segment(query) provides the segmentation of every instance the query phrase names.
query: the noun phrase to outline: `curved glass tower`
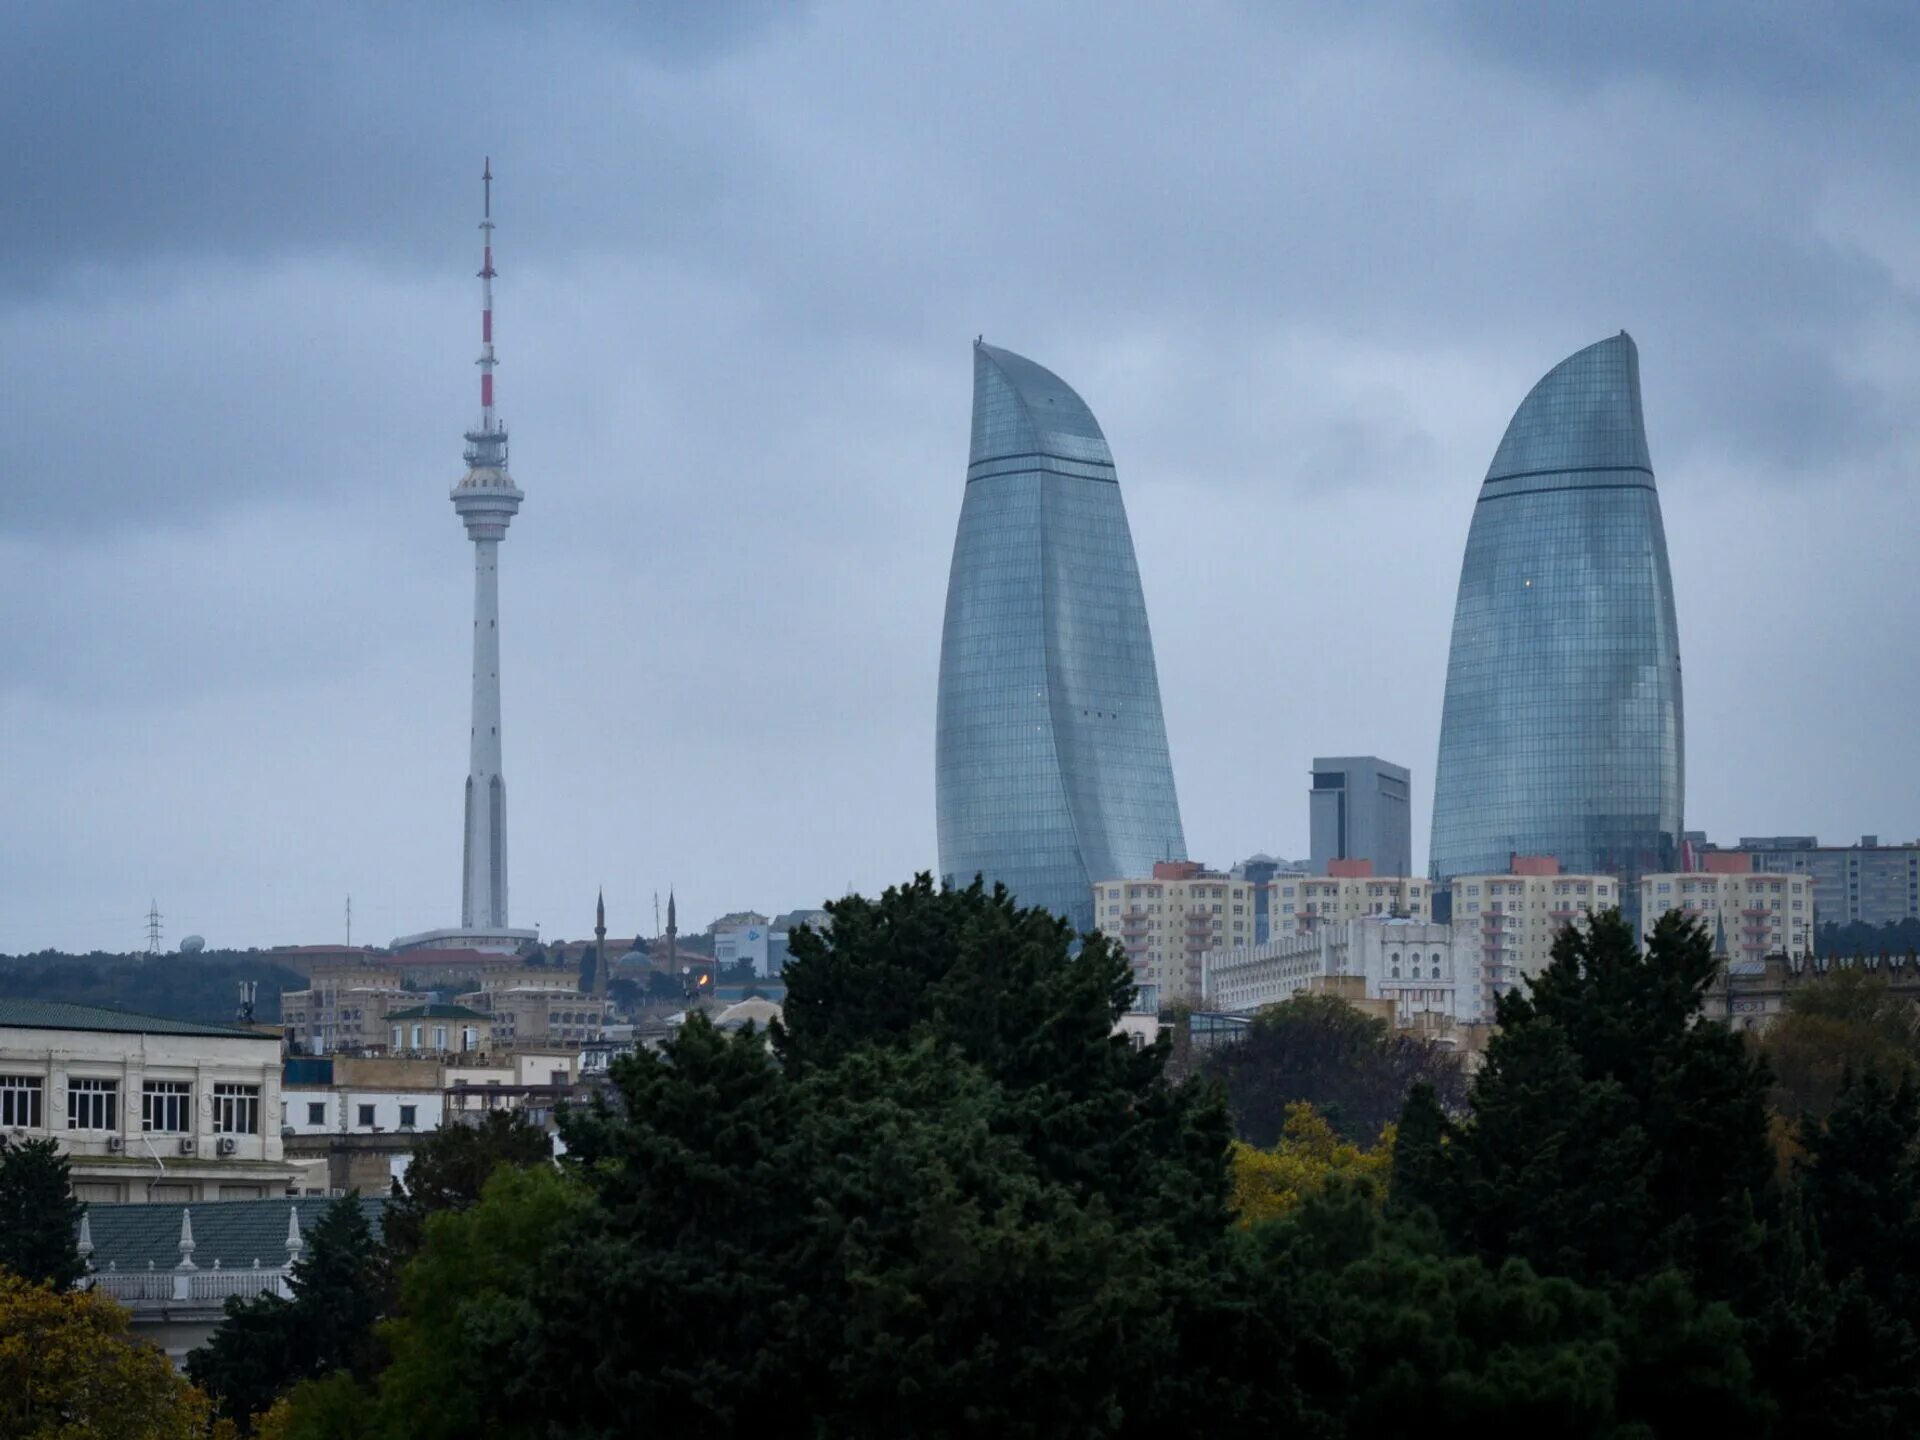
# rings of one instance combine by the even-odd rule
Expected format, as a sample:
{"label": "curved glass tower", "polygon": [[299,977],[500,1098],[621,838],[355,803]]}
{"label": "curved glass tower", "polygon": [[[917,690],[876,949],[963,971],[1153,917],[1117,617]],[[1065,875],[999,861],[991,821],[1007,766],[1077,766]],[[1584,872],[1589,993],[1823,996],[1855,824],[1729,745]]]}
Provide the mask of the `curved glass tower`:
{"label": "curved glass tower", "polygon": [[1018,355],[976,342],[971,454],[949,582],[941,651],[936,742],[936,805],[941,872],[953,884],[1003,881],[1023,904],[1044,906],[1086,931],[1093,925],[1091,886],[1095,880],[1150,874],[1154,861],[1186,858],[1144,598],[1112,457],[1096,420],[1080,397],[1054,374]]}
{"label": "curved glass tower", "polygon": [[1483,484],[1467,542],[1453,627],[1436,774],[1430,866],[1433,877],[1506,872],[1512,854],[1555,856],[1564,872],[1619,874],[1630,913],[1637,905],[1639,874],[1677,867],[1684,794],[1683,705],[1675,607],[1660,508],[1644,430],[1636,346],[1625,331],[1568,357],[1536,384],[1512,419]]}

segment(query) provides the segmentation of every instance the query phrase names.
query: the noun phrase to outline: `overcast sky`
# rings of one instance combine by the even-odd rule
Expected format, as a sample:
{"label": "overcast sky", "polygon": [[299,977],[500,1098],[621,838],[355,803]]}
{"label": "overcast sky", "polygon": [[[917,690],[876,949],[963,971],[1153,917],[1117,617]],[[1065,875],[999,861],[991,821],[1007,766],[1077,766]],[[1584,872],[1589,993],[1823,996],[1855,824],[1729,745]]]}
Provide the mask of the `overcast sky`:
{"label": "overcast sky", "polygon": [[577,938],[604,883],[613,931],[647,930],[671,883],[689,929],[730,908],[789,909],[933,868],[933,716],[944,591],[965,466],[975,334],[1054,368],[1088,400],[1113,446],[1143,575],[1189,849],[1210,862],[1306,852],[1306,772],[1315,753],[1377,753],[1413,768],[1421,864],[1459,556],[1486,463],[1527,387],[1567,353],[1625,327],[1636,339],[1679,604],[1688,730],[1686,823],[1712,835],[1920,833],[1914,470],[1920,455],[1920,15],[1907,5],[1445,6],[966,4],[543,7],[10,5],[0,32],[0,951],[138,947],[148,901],[216,946],[340,940],[349,893],[358,942],[457,922],[473,555],[447,499],[474,410],[480,157],[494,156],[501,400],[526,501],[501,554],[512,921]]}

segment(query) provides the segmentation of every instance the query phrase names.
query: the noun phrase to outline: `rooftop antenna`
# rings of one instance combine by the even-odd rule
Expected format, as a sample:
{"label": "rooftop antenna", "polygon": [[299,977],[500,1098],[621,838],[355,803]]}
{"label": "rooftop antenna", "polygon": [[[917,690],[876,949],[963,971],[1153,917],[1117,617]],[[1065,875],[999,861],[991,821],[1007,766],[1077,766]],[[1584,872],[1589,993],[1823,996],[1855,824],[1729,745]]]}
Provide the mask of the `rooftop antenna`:
{"label": "rooftop antenna", "polygon": [[250,1024],[254,1022],[257,991],[257,981],[243,980],[238,982],[239,996],[239,1005],[238,1018],[243,1023]]}
{"label": "rooftop antenna", "polygon": [[146,918],[147,924],[147,956],[156,956],[160,953],[162,934],[162,917],[157,907],[157,899],[150,902],[150,908]]}

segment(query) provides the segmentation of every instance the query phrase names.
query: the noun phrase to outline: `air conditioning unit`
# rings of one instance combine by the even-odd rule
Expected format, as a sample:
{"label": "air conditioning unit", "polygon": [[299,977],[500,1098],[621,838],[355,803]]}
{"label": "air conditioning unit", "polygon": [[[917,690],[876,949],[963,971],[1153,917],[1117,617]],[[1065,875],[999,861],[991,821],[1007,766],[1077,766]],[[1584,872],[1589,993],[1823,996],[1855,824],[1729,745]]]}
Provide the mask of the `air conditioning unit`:
{"label": "air conditioning unit", "polygon": [[124,1137],[117,1135],[107,1137],[107,1148],[110,1153],[120,1153],[124,1148]]}
{"label": "air conditioning unit", "polygon": [[237,1139],[223,1136],[218,1139],[217,1144],[218,1154],[225,1156],[234,1154],[237,1149]]}
{"label": "air conditioning unit", "polygon": [[189,1155],[195,1153],[196,1143],[194,1137],[183,1137],[179,1142],[179,1152],[184,1155]]}

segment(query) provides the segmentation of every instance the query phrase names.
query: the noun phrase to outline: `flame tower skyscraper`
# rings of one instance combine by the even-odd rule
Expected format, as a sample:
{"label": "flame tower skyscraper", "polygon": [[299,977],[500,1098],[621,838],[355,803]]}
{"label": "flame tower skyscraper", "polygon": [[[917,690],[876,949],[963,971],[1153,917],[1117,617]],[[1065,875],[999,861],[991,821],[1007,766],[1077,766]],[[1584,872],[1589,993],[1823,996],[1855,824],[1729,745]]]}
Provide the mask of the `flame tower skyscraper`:
{"label": "flame tower skyscraper", "polygon": [[478,275],[482,282],[479,421],[465,435],[466,474],[451,490],[451,500],[474,546],[475,574],[469,775],[465,786],[461,925],[456,929],[436,930],[394,941],[396,949],[452,944],[506,950],[538,937],[535,931],[509,929],[506,790],[502,764],[498,566],[499,546],[524,497],[507,470],[508,435],[494,405],[493,278],[490,157],[483,170],[483,263]]}

